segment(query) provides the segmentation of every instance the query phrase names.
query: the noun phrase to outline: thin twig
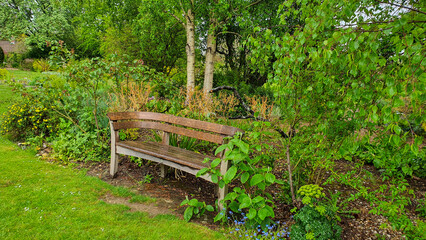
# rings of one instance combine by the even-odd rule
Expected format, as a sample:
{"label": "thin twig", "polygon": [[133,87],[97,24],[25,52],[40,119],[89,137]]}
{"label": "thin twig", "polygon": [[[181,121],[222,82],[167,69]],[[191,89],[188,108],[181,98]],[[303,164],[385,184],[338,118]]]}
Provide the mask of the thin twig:
{"label": "thin twig", "polygon": [[387,2],[382,2],[380,1],[379,3],[392,5],[398,7],[406,9],[417,12],[423,14],[425,14],[426,16],[426,12],[420,11],[420,10],[405,6],[393,3]]}

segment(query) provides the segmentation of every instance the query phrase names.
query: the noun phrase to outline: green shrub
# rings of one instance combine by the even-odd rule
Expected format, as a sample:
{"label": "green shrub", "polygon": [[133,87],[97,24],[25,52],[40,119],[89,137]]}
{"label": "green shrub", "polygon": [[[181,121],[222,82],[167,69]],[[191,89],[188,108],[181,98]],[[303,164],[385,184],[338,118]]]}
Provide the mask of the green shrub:
{"label": "green shrub", "polygon": [[6,62],[12,66],[10,67],[16,68],[20,68],[21,66],[22,61],[24,60],[24,56],[23,54],[15,53],[9,53],[7,56]]}
{"label": "green shrub", "polygon": [[188,205],[184,213],[184,220],[188,222],[193,218],[193,216],[199,217],[203,215],[204,214],[206,210],[211,212],[215,210],[214,209],[213,206],[209,205],[205,205],[207,204],[204,202],[200,202],[196,199],[193,199],[189,200],[187,196],[186,199],[182,202],[180,206]]}
{"label": "green shrub", "polygon": [[29,101],[29,99],[24,99],[23,101],[16,103],[9,107],[7,112],[3,115],[3,121],[1,125],[1,134],[10,134],[13,139],[18,140],[24,140],[29,137],[42,135],[47,136],[51,133],[55,125],[54,122],[56,121],[51,115],[51,107],[46,107],[42,105],[38,102]]}
{"label": "green shrub", "polygon": [[70,160],[85,161],[107,161],[109,158],[109,143],[108,145],[109,132],[107,128],[101,132],[93,131],[95,132],[84,132],[78,131],[78,129],[72,126],[70,122],[63,119],[59,126],[60,132],[58,136],[56,136],[52,143],[55,158],[68,163]]}
{"label": "green shrub", "polygon": [[8,80],[10,79],[10,75],[9,71],[8,71],[5,69],[0,69],[0,80]]}
{"label": "green shrub", "polygon": [[386,136],[377,137],[375,141],[362,143],[355,153],[358,157],[367,162],[372,163],[386,175],[395,177],[400,175],[405,177],[415,175],[424,178],[426,177],[426,152],[424,148],[416,153],[413,150],[423,141],[421,136],[415,136],[413,145],[406,144],[407,140],[410,135],[407,133],[398,138],[397,134],[390,137]]}
{"label": "green shrub", "polygon": [[44,59],[38,59],[33,62],[33,67],[34,71],[41,72],[46,72],[50,70],[51,69],[50,65],[48,61]]}
{"label": "green shrub", "polygon": [[[275,205],[272,196],[265,190],[270,186],[276,183],[282,185],[282,181],[276,179],[275,175],[271,173],[270,158],[267,153],[272,151],[272,147],[262,142],[262,132],[254,132],[249,135],[250,142],[242,140],[240,134],[236,134],[228,143],[221,146],[216,150],[215,154],[227,149],[224,159],[217,158],[211,162],[211,167],[200,170],[196,175],[199,176],[208,173],[212,176],[212,181],[218,184],[221,188],[235,180],[240,182],[240,187],[234,187],[232,192],[228,193],[222,202],[224,209],[215,217],[215,221],[227,221],[227,210],[237,214],[247,214],[246,227],[250,228],[254,228],[260,225],[262,229],[266,229],[268,225],[275,223],[271,220],[275,217],[274,209]],[[221,164],[221,161],[231,161],[231,166],[223,176],[217,167]],[[263,126],[270,126],[269,122],[254,122],[261,131]]]}
{"label": "green shrub", "polygon": [[302,202],[304,205],[294,216],[295,224],[292,224],[290,238],[295,240],[314,239],[323,240],[334,239],[340,239],[341,231],[342,231],[341,227],[337,225],[337,215],[327,206],[320,201],[325,195],[322,191],[323,189],[317,185],[306,185],[301,187],[298,191],[299,196],[303,197]]}

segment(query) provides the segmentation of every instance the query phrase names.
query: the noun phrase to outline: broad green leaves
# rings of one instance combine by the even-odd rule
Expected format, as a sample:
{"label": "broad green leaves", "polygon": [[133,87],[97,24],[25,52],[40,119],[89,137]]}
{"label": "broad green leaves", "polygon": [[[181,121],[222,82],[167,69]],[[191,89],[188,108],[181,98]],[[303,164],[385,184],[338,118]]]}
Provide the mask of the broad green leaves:
{"label": "broad green leaves", "polygon": [[[274,216],[272,196],[265,191],[267,187],[273,184],[282,184],[282,182],[276,179],[275,175],[270,172],[271,168],[266,166],[264,161],[268,160],[267,155],[258,153],[270,149],[270,146],[263,144],[252,144],[241,139],[241,135],[237,135],[227,143],[217,148],[216,154],[221,152],[227,150],[223,161],[231,161],[231,167],[222,175],[218,167],[221,162],[219,158],[211,162],[211,167],[207,169],[203,169],[198,172],[197,176],[209,173],[213,182],[218,184],[221,189],[226,184],[240,180],[241,187],[235,187],[232,192],[228,193],[225,197],[223,203],[226,208],[236,213],[246,212],[248,220],[248,224],[253,226],[270,224]],[[226,220],[226,212],[222,211],[215,217],[215,221],[222,221]],[[253,132],[249,138],[256,139],[260,139],[263,133],[257,132]],[[253,126],[260,127],[270,124],[266,123],[255,122]]]}
{"label": "broad green leaves", "polygon": [[[423,43],[425,36],[425,25],[414,23],[425,15],[416,11],[402,11],[395,14],[392,5],[401,3],[392,1],[388,4],[378,4],[372,0],[362,1],[286,1],[280,6],[281,24],[288,24],[289,16],[300,16],[299,24],[294,25],[294,32],[278,35],[264,34],[264,36],[251,39],[252,47],[260,56],[253,56],[254,59],[263,59],[262,53],[269,54],[265,49],[272,49],[275,59],[273,73],[269,74],[269,80],[279,100],[281,111],[286,113],[283,118],[289,123],[311,124],[300,129],[309,133],[305,145],[314,144],[319,148],[330,148],[329,152],[336,151],[335,147],[346,137],[352,136],[358,131],[374,131],[376,135],[384,135],[388,138],[379,138],[391,144],[395,152],[403,145],[408,145],[411,150],[404,153],[408,159],[410,154],[417,155],[420,151],[403,135],[408,133],[410,138],[414,138],[421,134],[421,130],[414,131],[403,130],[401,125],[419,129],[424,120],[414,123],[414,119],[421,119],[424,107],[424,96],[425,82],[422,74],[426,69],[424,55],[426,48]],[[313,162],[316,156],[295,146],[294,155],[303,156],[302,162]],[[389,136],[385,129],[390,124],[394,125],[393,135]],[[333,161],[333,153],[319,158],[323,161]],[[421,4],[413,2],[412,9],[422,9]],[[327,137],[319,143],[316,141],[322,136]],[[352,159],[349,155],[342,158]]]}
{"label": "broad green leaves", "polygon": [[209,205],[205,205],[207,204],[204,202],[200,202],[196,199],[193,199],[189,200],[187,196],[186,199],[183,201],[182,202],[180,206],[188,205],[184,212],[184,220],[188,222],[195,216],[199,217],[204,214],[204,213],[206,210],[211,212],[215,210],[214,209],[213,206]]}

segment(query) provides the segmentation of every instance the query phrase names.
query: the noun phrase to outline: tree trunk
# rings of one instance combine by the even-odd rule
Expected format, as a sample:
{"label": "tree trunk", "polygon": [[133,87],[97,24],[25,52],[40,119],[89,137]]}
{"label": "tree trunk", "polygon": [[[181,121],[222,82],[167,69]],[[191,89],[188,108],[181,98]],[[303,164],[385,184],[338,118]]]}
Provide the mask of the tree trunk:
{"label": "tree trunk", "polygon": [[216,51],[215,27],[215,22],[216,21],[212,20],[213,25],[212,23],[208,32],[207,39],[207,46],[205,60],[205,67],[204,84],[203,89],[205,101],[209,101],[209,91],[212,90],[213,84],[214,67]]}
{"label": "tree trunk", "polygon": [[186,30],[187,42],[186,46],[187,62],[187,91],[186,102],[188,103],[190,99],[189,99],[191,94],[193,94],[193,91],[195,87],[195,24],[194,19],[195,21],[195,16],[191,9],[189,9],[185,17],[186,17]]}

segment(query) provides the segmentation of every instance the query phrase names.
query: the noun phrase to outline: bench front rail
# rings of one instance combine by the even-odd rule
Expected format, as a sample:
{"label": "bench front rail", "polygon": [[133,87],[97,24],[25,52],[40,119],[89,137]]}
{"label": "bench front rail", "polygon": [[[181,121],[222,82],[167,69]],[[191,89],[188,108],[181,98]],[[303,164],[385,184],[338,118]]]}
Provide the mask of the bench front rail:
{"label": "bench front rail", "polygon": [[[165,114],[149,112],[119,112],[117,113],[107,113],[110,120],[111,134],[111,152],[110,175],[115,176],[118,170],[118,154],[122,154],[137,157],[159,163],[161,164],[161,177],[165,177],[166,170],[165,166],[174,168],[195,175],[202,168],[209,167],[209,163],[203,162],[206,157],[212,160],[218,157],[202,154],[192,151],[168,145],[171,133],[219,144],[223,144],[226,137],[235,135],[236,132],[244,132],[237,128],[224,125],[186,118]],[[149,141],[145,142],[137,141],[120,141],[118,135],[118,131],[122,129],[133,129],[131,128],[148,129],[163,131],[162,142],[153,142]],[[218,196],[219,202],[224,198],[228,191],[227,186],[218,189]],[[220,168],[222,174],[225,174],[229,167],[229,161],[222,161]],[[212,183],[211,175],[203,175],[202,178]],[[221,152],[219,157],[222,158],[225,152]]]}

